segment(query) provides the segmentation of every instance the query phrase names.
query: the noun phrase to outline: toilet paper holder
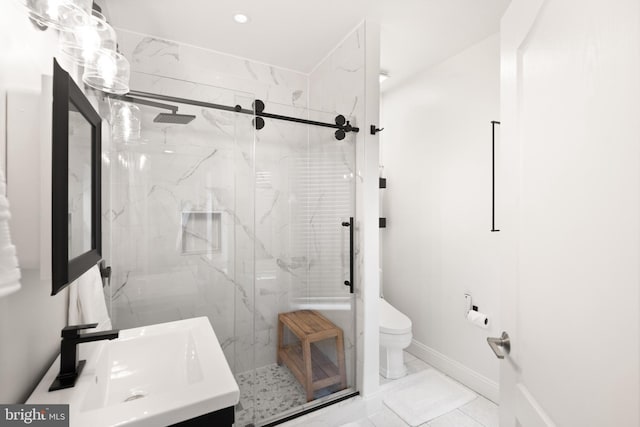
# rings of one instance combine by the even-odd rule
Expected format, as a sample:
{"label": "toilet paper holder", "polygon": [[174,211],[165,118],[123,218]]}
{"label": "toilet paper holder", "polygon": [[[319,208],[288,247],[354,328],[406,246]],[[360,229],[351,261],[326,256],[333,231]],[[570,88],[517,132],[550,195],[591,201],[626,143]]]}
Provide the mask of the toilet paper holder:
{"label": "toilet paper holder", "polygon": [[476,311],[478,310],[477,306],[473,306],[472,303],[472,299],[470,294],[465,293],[464,296],[465,300],[465,304],[464,317],[466,318],[469,312],[473,309]]}
{"label": "toilet paper holder", "polygon": [[479,312],[478,306],[473,305],[471,295],[469,294],[464,294],[465,302],[465,310],[464,315],[466,320],[475,325],[481,328],[486,329],[489,323],[489,319],[487,315]]}
{"label": "toilet paper holder", "polygon": [[464,294],[465,302],[465,307],[464,316],[466,317],[469,312],[469,311],[473,310],[474,311],[479,311],[478,306],[474,305],[472,305],[472,299],[470,294]]}

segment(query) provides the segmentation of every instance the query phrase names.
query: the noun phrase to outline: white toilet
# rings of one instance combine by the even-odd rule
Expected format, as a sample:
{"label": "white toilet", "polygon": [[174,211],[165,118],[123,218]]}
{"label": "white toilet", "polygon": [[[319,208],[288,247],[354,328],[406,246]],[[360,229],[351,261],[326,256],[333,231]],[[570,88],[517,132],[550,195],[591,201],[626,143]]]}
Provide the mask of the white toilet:
{"label": "white toilet", "polygon": [[411,344],[412,336],[412,323],[410,319],[383,299],[379,297],[379,318],[380,348],[380,374],[386,378],[391,379],[396,379],[405,375],[407,370],[403,358],[403,350]]}

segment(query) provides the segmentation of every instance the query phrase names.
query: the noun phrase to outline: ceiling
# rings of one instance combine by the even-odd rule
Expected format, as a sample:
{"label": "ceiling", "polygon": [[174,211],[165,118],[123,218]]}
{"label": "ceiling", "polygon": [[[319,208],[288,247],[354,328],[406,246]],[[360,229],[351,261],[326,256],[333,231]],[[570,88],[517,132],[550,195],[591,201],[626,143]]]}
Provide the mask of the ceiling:
{"label": "ceiling", "polygon": [[[101,0],[111,24],[115,27],[152,35],[231,54],[307,73],[343,39],[348,32],[364,19],[364,11],[369,9],[372,0],[173,0]],[[233,22],[233,14],[243,12],[251,18],[249,23],[242,25]]]}
{"label": "ceiling", "polygon": [[397,86],[409,77],[436,64],[499,31],[500,20],[511,0],[382,0],[380,13],[381,31],[381,70],[388,72],[389,78],[380,86],[385,91]]}
{"label": "ceiling", "polygon": [[[383,85],[383,89],[389,89],[407,77],[456,53],[499,30],[499,19],[511,0],[260,0],[98,0],[114,27],[177,41],[255,60],[306,73],[310,72],[357,24],[367,17],[381,20],[381,68],[392,76]],[[237,11],[249,15],[250,23],[242,25],[235,23],[232,18]]]}

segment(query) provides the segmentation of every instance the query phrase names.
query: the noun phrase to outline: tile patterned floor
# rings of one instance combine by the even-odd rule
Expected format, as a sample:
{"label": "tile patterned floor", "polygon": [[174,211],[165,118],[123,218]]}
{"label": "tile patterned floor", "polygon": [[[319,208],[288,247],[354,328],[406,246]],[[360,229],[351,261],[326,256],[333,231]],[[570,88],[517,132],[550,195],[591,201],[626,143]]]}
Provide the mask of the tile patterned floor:
{"label": "tile patterned floor", "polygon": [[[303,388],[290,371],[286,367],[274,364],[256,369],[255,380],[252,372],[241,373],[236,375],[236,380],[240,389],[241,400],[240,405],[236,406],[236,427],[242,427],[247,426],[254,422],[254,412],[256,423],[288,410],[306,403],[306,396]],[[257,396],[255,402],[253,399],[254,383]]]}
{"label": "tile patterned floor", "polygon": [[[256,369],[255,378],[251,371],[235,375],[240,391],[240,404],[236,406],[236,427],[253,427],[254,423],[258,426],[260,422],[306,404],[306,394],[302,386],[287,367],[274,364]],[[329,387],[314,391],[314,398],[318,399],[329,395],[339,389],[339,387]],[[257,397],[254,402],[253,395],[255,389]]]}
{"label": "tile patterned floor", "polygon": [[[401,389],[409,376],[427,369],[435,369],[405,351],[405,360],[408,370],[408,375],[398,380],[388,380],[380,377],[380,392],[375,396],[365,400],[359,397],[347,400],[283,424],[282,427],[338,427],[407,427],[408,425],[392,411],[384,405],[383,400],[384,396],[391,392]],[[479,395],[477,398],[465,405],[424,424],[419,427],[498,427],[498,405]]]}

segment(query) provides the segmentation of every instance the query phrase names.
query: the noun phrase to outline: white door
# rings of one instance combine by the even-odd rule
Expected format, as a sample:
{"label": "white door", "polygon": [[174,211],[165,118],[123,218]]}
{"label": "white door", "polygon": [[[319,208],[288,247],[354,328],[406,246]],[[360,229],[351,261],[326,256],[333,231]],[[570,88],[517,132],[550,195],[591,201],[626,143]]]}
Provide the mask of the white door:
{"label": "white door", "polygon": [[502,20],[501,137],[498,182],[502,184],[497,218],[502,247],[502,322],[510,337],[511,351],[501,363],[501,426],[636,427],[640,425],[639,329],[640,217],[640,1],[632,0],[514,0]]}

